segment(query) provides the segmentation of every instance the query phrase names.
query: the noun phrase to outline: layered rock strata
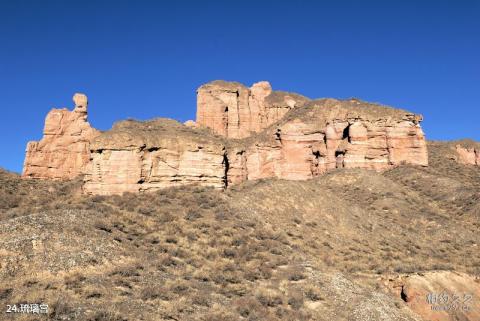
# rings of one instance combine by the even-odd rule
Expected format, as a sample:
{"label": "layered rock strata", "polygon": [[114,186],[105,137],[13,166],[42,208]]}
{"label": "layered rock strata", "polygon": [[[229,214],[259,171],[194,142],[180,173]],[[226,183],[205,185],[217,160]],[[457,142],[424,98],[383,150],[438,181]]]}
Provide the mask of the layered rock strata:
{"label": "layered rock strata", "polygon": [[118,194],[126,192],[138,192],[194,183],[222,188],[248,180],[267,178],[298,180],[310,179],[336,168],[359,168],[382,170],[403,164],[428,165],[427,149],[424,135],[420,126],[421,117],[406,111],[355,100],[324,99],[311,101],[300,95],[272,91],[269,83],[261,82],[248,88],[240,84],[215,81],[199,88],[198,95],[198,117],[196,122],[190,121],[183,124],[167,119],[158,119],[146,122],[126,121],[118,123],[109,131],[100,134],[87,123],[86,96],[75,95],[76,108],[71,112],[65,109],[51,111],[46,119],[44,139],[28,145],[24,173],[25,177],[69,179],[84,173],[84,192],[90,194]]}
{"label": "layered rock strata", "polygon": [[73,98],[75,106],[72,112],[67,109],[54,109],[49,112],[46,118],[44,128],[43,137],[39,142],[33,141],[28,143],[26,151],[26,157],[24,162],[23,177],[27,178],[50,179],[70,179],[74,178],[83,172],[90,160],[90,142],[101,133],[90,126],[87,120],[87,109],[88,101],[85,95],[76,93]]}
{"label": "layered rock strata", "polygon": [[362,102],[357,100],[342,101],[333,99],[324,99],[310,102],[286,115],[279,123],[260,134],[235,144],[228,151],[229,166],[228,181],[233,184],[244,180],[273,177],[296,180],[308,179],[322,174],[329,170],[337,168],[363,168],[377,170],[382,170],[403,164],[428,166],[428,157],[424,134],[419,124],[421,117],[405,111]]}
{"label": "layered rock strata", "polygon": [[168,187],[195,183],[202,185],[224,188],[226,178],[226,163],[224,145],[219,138],[213,137],[207,132],[192,129],[173,120],[165,119],[157,119],[148,122],[126,121],[118,123],[109,131],[104,133],[95,139],[91,145],[91,160],[85,176],[84,192],[88,194],[106,195],[130,192],[151,191]]}
{"label": "layered rock strata", "polygon": [[404,111],[353,100],[342,101],[330,99],[311,102],[290,112],[280,121],[260,133],[241,140],[228,140],[212,134],[206,129],[191,127],[169,120],[163,119],[147,122],[126,121],[115,125],[113,129],[96,138],[91,144],[92,160],[85,177],[85,192],[91,194],[113,194],[143,191],[194,183],[222,188],[248,180],[273,177],[292,180],[303,180],[315,177],[335,168],[363,168],[375,170],[382,170],[405,163],[426,166],[428,162],[424,136],[419,124],[421,117]]}
{"label": "layered rock strata", "polygon": [[249,88],[237,82],[214,81],[201,86],[197,91],[197,116],[196,123],[200,126],[211,128],[214,133],[230,138],[244,138],[249,136],[253,133],[259,132],[280,119],[290,110],[306,103],[309,99],[297,94],[278,91],[273,91],[270,84],[265,81],[258,82]]}

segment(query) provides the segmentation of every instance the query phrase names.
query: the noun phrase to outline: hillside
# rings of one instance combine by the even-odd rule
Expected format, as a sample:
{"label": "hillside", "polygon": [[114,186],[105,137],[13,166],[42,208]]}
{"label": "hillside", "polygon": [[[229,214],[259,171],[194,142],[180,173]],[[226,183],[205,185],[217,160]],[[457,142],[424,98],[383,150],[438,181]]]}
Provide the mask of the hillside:
{"label": "hillside", "polygon": [[[81,180],[61,182],[22,180],[15,174],[0,171],[0,305],[32,301],[49,303],[49,320],[422,320],[410,309],[403,294],[395,293],[390,284],[400,276],[419,274],[427,277],[433,273],[453,273],[475,277],[480,276],[480,259],[478,252],[480,221],[480,168],[457,164],[445,151],[452,151],[449,143],[429,142],[429,167],[408,165],[394,168],[381,173],[359,169],[337,169],[307,181],[268,179],[243,182],[224,191],[206,187],[181,186],[148,193],[107,196],[88,196],[80,194]],[[16,315],[15,320],[31,320],[24,316]],[[476,297],[473,313],[480,308]],[[470,289],[479,289],[473,282]]]}

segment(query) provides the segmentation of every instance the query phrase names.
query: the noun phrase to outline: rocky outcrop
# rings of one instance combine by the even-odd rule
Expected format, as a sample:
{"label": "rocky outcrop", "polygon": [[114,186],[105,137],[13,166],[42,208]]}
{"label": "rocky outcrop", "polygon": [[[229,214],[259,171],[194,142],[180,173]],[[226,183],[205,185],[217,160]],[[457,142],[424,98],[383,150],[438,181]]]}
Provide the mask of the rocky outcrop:
{"label": "rocky outcrop", "polygon": [[[194,183],[222,188],[248,180],[272,177],[291,180],[303,180],[315,177],[335,168],[363,168],[375,170],[382,170],[403,164],[428,165],[428,160],[425,139],[420,125],[421,117],[405,111],[359,101],[327,99],[311,101],[302,100],[302,105],[297,107],[284,96],[272,93],[266,83],[259,83],[249,89],[237,83],[214,82],[199,88],[199,114],[209,109],[209,117],[200,116],[196,123],[188,122],[183,125],[174,121],[162,119],[142,123],[133,121],[121,122],[94,140],[91,145],[92,157],[85,178],[84,192],[91,194],[113,194],[161,189],[167,187]],[[260,122],[248,124],[238,120],[249,114],[252,106],[257,106],[272,118],[256,118]],[[286,115],[280,116],[284,111],[269,114],[264,107],[276,99],[278,108],[282,100],[290,106]],[[274,119],[275,123],[258,133],[254,133]],[[240,135],[250,135],[242,139],[226,139],[221,136],[236,137]],[[231,118],[239,116],[235,123],[240,126],[232,126]],[[209,130],[203,125],[206,121],[211,121]],[[235,116],[230,115],[231,110],[236,110]]]}
{"label": "rocky outcrop", "polygon": [[259,82],[248,88],[238,83],[216,81],[198,88],[197,122],[187,121],[184,125],[172,120],[160,119],[145,122],[127,121],[118,123],[109,131],[101,133],[91,128],[87,121],[87,103],[85,95],[75,95],[75,111],[54,110],[48,115],[43,140],[28,145],[24,176],[40,178],[71,178],[85,172],[84,191],[89,194],[119,194],[125,192],[138,192],[194,183],[222,188],[248,180],[264,178],[278,178],[292,180],[310,179],[335,168],[359,168],[382,170],[403,164],[427,166],[428,160],[425,139],[420,125],[421,117],[406,111],[355,100],[324,99],[311,101],[300,95],[272,91],[268,82]]}
{"label": "rocky outcrop", "polygon": [[425,320],[437,321],[464,320],[469,321],[480,320],[480,302],[478,299],[480,296],[480,279],[466,274],[448,271],[437,271],[425,273],[400,276],[389,280],[385,282],[388,288],[392,291],[394,295],[403,300],[411,309]]}
{"label": "rocky outcrop", "polygon": [[91,140],[100,134],[100,132],[91,127],[87,120],[87,107],[88,101],[85,95],[76,93],[73,98],[75,105],[73,112],[66,109],[54,109],[49,112],[45,120],[44,135],[40,141],[36,142],[29,142],[27,146],[23,172],[23,177],[28,178],[51,179],[71,179],[82,173],[90,160],[90,153],[89,146]]}
{"label": "rocky outcrop", "polygon": [[118,123],[109,131],[104,133],[95,139],[91,145],[92,154],[85,178],[84,192],[88,194],[107,195],[128,192],[153,191],[163,188],[194,183],[221,188],[225,187],[226,173],[226,163],[224,145],[221,140],[205,131],[192,129],[173,120],[165,119],[158,119],[147,122],[125,121]]}
{"label": "rocky outcrop", "polygon": [[455,147],[457,155],[456,154],[456,159],[460,164],[469,165],[475,165],[480,166],[480,147],[472,147],[474,146],[467,147],[460,145],[456,145]]}
{"label": "rocky outcrop", "polygon": [[232,184],[245,180],[272,177],[295,180],[308,179],[322,174],[329,170],[337,168],[363,168],[375,170],[384,170],[401,164],[428,165],[428,158],[425,138],[419,123],[422,117],[404,111],[353,100],[342,101],[333,99],[326,99],[311,102],[287,115],[284,119],[261,134],[242,141],[227,151],[230,167],[227,180]]}
{"label": "rocky outcrop", "polygon": [[291,109],[305,104],[308,100],[306,97],[296,94],[277,91],[273,91],[269,83],[265,81],[258,82],[250,88],[236,82],[214,81],[201,86],[197,91],[197,118],[196,123],[201,126],[211,128],[215,134],[221,135],[230,138],[244,138],[249,136],[253,133],[259,132],[282,118]]}

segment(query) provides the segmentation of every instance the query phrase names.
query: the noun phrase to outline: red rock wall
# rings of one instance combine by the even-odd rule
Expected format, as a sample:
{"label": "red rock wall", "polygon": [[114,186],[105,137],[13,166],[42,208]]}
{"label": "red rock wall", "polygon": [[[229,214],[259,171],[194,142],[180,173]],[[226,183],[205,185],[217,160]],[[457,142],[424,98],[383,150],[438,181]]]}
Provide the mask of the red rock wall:
{"label": "red rock wall", "polygon": [[384,170],[401,164],[428,165],[428,158],[425,139],[421,127],[413,122],[407,120],[391,123],[386,121],[373,124],[369,121],[356,120],[352,122],[346,121],[337,121],[330,124],[321,130],[315,130],[308,124],[297,121],[286,123],[271,134],[272,138],[265,141],[258,141],[244,148],[237,148],[228,153],[230,169],[227,174],[230,185],[246,180],[274,177],[292,180],[302,180],[309,179],[336,168],[362,168],[374,170]]}
{"label": "red rock wall", "polygon": [[189,122],[185,125],[172,120],[160,119],[144,122],[127,121],[118,123],[109,131],[100,134],[87,123],[87,101],[84,95],[75,95],[75,109],[71,111],[54,109],[47,116],[43,139],[39,142],[32,142],[28,145],[23,176],[33,178],[70,179],[85,173],[84,191],[89,194],[119,194],[125,192],[139,192],[195,183],[222,188],[248,180],[264,178],[276,178],[292,180],[303,180],[312,178],[337,168],[362,168],[374,170],[383,170],[403,164],[428,165],[425,137],[419,124],[421,118],[406,111],[354,100],[327,99],[310,101],[299,95],[272,91],[269,83],[261,82],[248,88],[240,84],[217,81],[203,86],[198,90],[197,123]]}
{"label": "red rock wall", "polygon": [[91,161],[87,168],[83,190],[88,194],[106,195],[119,194],[126,192],[134,192],[153,191],[164,188],[183,185],[196,184],[218,188],[225,188],[226,167],[224,155],[224,146],[212,137],[206,140],[199,134],[195,135],[193,130],[172,120],[159,119],[147,122],[128,121],[117,123],[112,130],[101,135],[94,140],[91,145],[92,152]]}
{"label": "red rock wall", "polygon": [[250,88],[236,82],[214,81],[200,87],[197,91],[197,117],[196,124],[200,126],[211,128],[215,134],[221,135],[230,138],[244,138],[250,136],[252,133],[259,132],[280,119],[291,109],[297,106],[304,104],[308,99],[300,95],[281,92],[273,92],[269,83],[264,81],[256,83]]}
{"label": "red rock wall", "polygon": [[90,153],[89,146],[91,140],[101,133],[91,127],[87,120],[87,99],[85,95],[79,94],[74,95],[75,108],[72,112],[66,109],[54,109],[49,112],[45,120],[44,135],[40,141],[36,142],[29,142],[27,146],[23,172],[22,176],[26,178],[53,179],[71,179],[83,173],[90,160]]}

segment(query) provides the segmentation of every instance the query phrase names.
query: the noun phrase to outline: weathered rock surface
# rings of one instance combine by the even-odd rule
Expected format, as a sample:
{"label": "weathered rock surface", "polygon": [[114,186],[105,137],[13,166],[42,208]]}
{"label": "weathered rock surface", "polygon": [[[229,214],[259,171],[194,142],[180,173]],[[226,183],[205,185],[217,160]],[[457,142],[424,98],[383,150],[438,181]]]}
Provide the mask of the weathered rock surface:
{"label": "weathered rock surface", "polygon": [[84,188],[85,192],[92,194],[113,194],[151,190],[184,184],[197,183],[221,188],[247,180],[273,177],[291,180],[305,180],[322,174],[329,170],[337,168],[361,168],[381,170],[406,163],[424,166],[428,164],[426,145],[422,130],[419,125],[420,117],[404,111],[361,102],[356,100],[342,101],[330,99],[311,102],[304,106],[292,111],[282,120],[260,133],[241,140],[227,140],[211,134],[208,130],[186,126],[171,120],[161,119],[145,123],[128,121],[119,123],[111,130],[98,137],[92,144],[92,161],[88,168]]}
{"label": "weathered rock surface", "polygon": [[90,126],[87,120],[87,107],[88,101],[85,95],[76,93],[73,98],[75,105],[73,112],[66,109],[54,109],[49,112],[45,120],[44,135],[40,141],[36,142],[29,142],[27,146],[23,172],[23,177],[29,178],[50,179],[71,179],[77,176],[83,172],[90,159],[89,145],[91,140],[101,133]]}
{"label": "weathered rock surface", "polygon": [[478,299],[480,296],[480,279],[463,273],[447,271],[438,271],[421,274],[416,274],[404,276],[391,280],[387,283],[397,297],[401,297],[411,309],[425,320],[436,321],[464,320],[469,321],[480,320],[480,302]]}
{"label": "weathered rock surface", "polygon": [[305,104],[309,99],[297,94],[277,91],[273,91],[269,83],[265,81],[258,82],[250,88],[236,82],[214,81],[201,86],[197,91],[197,124],[203,126],[211,128],[214,133],[230,138],[244,138],[250,136],[252,133],[259,132],[280,119],[290,110],[295,107]]}
{"label": "weathered rock surface", "polygon": [[225,187],[226,170],[224,145],[219,138],[215,137],[204,131],[192,129],[173,120],[165,119],[158,119],[147,122],[125,121],[118,123],[109,131],[104,133],[95,139],[91,144],[92,158],[85,177],[84,193],[104,195],[153,190],[179,185],[196,183],[203,185],[221,188]]}
{"label": "weathered rock surface", "polygon": [[184,125],[172,120],[160,119],[145,122],[127,121],[117,123],[111,130],[101,134],[87,123],[87,98],[83,95],[75,95],[75,109],[71,112],[65,109],[51,111],[46,120],[44,139],[28,144],[24,173],[24,177],[49,178],[71,178],[85,172],[84,192],[91,194],[119,194],[125,192],[136,192],[194,183],[222,188],[248,180],[272,177],[291,180],[305,180],[337,168],[365,168],[379,171],[403,164],[428,165],[427,147],[420,123],[422,117],[406,111],[352,99],[348,100],[324,99],[311,101],[301,95],[272,91],[269,82],[259,82],[248,88],[238,83],[215,81],[198,88],[197,122],[187,121]]}
{"label": "weathered rock surface", "polygon": [[460,163],[466,165],[475,165],[480,166],[480,145],[479,147],[473,146],[468,147],[460,145],[456,145],[455,147],[457,155],[456,160]]}
{"label": "weathered rock surface", "polygon": [[227,175],[229,182],[233,184],[245,180],[272,177],[295,180],[309,179],[334,168],[363,168],[377,170],[382,170],[405,163],[424,166],[429,165],[425,138],[419,123],[422,117],[405,111],[354,100],[343,101],[332,99],[325,99],[310,102],[293,110],[279,122],[262,133],[244,140],[228,149],[229,170]]}

